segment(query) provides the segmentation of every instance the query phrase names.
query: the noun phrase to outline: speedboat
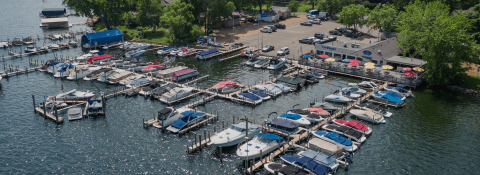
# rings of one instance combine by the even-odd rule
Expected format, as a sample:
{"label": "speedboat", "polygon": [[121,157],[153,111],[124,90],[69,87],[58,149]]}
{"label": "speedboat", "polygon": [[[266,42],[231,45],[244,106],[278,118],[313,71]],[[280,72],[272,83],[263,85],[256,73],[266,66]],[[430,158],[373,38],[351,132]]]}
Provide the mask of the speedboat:
{"label": "speedboat", "polygon": [[132,44],[125,49],[128,50],[142,50],[146,49],[150,47],[150,44],[134,43]]}
{"label": "speedboat", "polygon": [[[160,88],[169,84],[168,82],[152,81],[145,87],[143,88],[142,89],[139,93],[140,95],[147,96],[151,95],[154,91]],[[161,91],[164,91],[169,92],[171,88],[169,89],[164,89]]]}
{"label": "speedboat", "polygon": [[212,56],[216,55],[220,53],[215,47],[214,49],[212,49],[205,51],[201,52],[198,54],[196,56],[197,59],[204,59],[204,60]]}
{"label": "speedboat", "polygon": [[[57,108],[58,109],[63,108],[68,106],[68,104],[60,101],[49,101],[51,102],[46,102],[45,105],[45,107],[50,109],[54,107],[55,105]],[[39,104],[42,106],[43,106],[43,103]]]}
{"label": "speedboat", "polygon": [[337,102],[344,103],[352,101],[352,99],[346,97],[340,94],[333,94],[329,95],[324,98],[326,100],[324,101],[328,101]]}
{"label": "speedboat", "polygon": [[370,110],[375,112],[376,113],[383,114],[384,117],[390,117],[394,114],[390,113],[392,112],[386,111],[378,105],[370,104],[366,105],[368,104],[358,104],[354,106],[354,107],[365,110]]}
{"label": "speedboat", "polygon": [[58,70],[63,66],[68,66],[68,64],[62,63],[58,63],[54,65],[49,67],[47,70],[48,74],[49,73],[55,74],[57,70]]}
{"label": "speedboat", "polygon": [[76,65],[73,65],[69,63],[70,64],[66,64],[62,66],[62,67],[57,70],[53,76],[57,78],[64,77],[66,77],[70,75],[70,71],[74,71],[75,73]]}
{"label": "speedboat", "polygon": [[320,164],[325,166],[329,171],[334,171],[338,168],[339,164],[337,160],[331,156],[329,156],[325,154],[320,152],[310,151],[302,151],[297,154],[302,157],[307,157]]}
{"label": "speedboat", "polygon": [[77,61],[82,62],[86,61],[91,57],[98,56],[102,53],[97,50],[90,50],[89,52],[80,56],[74,59]]}
{"label": "speedboat", "polygon": [[255,88],[262,91],[267,94],[271,96],[277,96],[281,94],[282,92],[282,90],[276,87],[274,86],[276,85],[271,84],[268,84],[264,85],[256,85]]}
{"label": "speedboat", "polygon": [[83,118],[82,112],[82,108],[78,107],[76,107],[68,109],[68,118],[70,121],[74,120],[78,120]]}
{"label": "speedboat", "polygon": [[311,124],[312,123],[308,120],[297,114],[284,114],[280,116],[279,119],[281,119],[289,121],[293,123],[295,123],[301,126],[307,126]]}
{"label": "speedboat", "polygon": [[216,84],[216,85],[212,88],[218,92],[220,92],[221,89],[229,85],[233,85],[238,84],[230,79],[232,78],[225,77],[224,80],[225,81],[222,81]]}
{"label": "speedboat", "polygon": [[186,88],[182,88],[176,87],[177,88],[170,89],[168,93],[163,94],[160,99],[161,102],[168,103],[172,101],[174,101],[182,98],[189,95],[192,91],[195,88],[189,88],[191,87]]}
{"label": "speedboat", "polygon": [[130,58],[137,57],[145,53],[145,50],[141,50],[140,49],[136,50],[132,50],[126,53],[125,54],[126,58]]}
{"label": "speedboat", "polygon": [[368,136],[372,134],[372,129],[369,127],[365,125],[364,125],[360,122],[359,122],[352,120],[349,121],[336,119],[332,121],[332,122],[340,126],[345,126],[357,131],[363,133]]}
{"label": "speedboat", "polygon": [[275,87],[279,89],[283,92],[291,92],[293,89],[290,87],[283,84],[282,84],[276,83],[278,84],[273,84]]}
{"label": "speedboat", "polygon": [[110,84],[116,84],[120,82],[122,80],[134,74],[133,72],[125,71],[121,71],[123,72],[119,72],[119,73],[108,77],[108,79],[107,83]]}
{"label": "speedboat", "polygon": [[383,115],[376,113],[372,111],[363,110],[359,109],[351,109],[349,112],[358,118],[366,121],[378,124],[382,123],[386,123],[385,119],[384,119]]}
{"label": "speedboat", "polygon": [[274,129],[279,130],[283,132],[294,134],[300,131],[299,125],[283,119],[276,118],[271,121],[272,122],[267,123],[267,126]]}
{"label": "speedboat", "polygon": [[310,114],[311,114],[311,112],[303,109],[291,109],[293,110],[289,110],[285,113],[288,114],[297,114],[303,117],[305,117]]}
{"label": "speedboat", "polygon": [[129,88],[134,87],[136,87],[149,82],[150,80],[146,78],[142,78],[134,80],[127,84],[125,86]]}
{"label": "speedboat", "polygon": [[267,94],[262,91],[258,90],[248,90],[248,92],[255,95],[259,97],[264,101],[269,100],[271,97]]}
{"label": "speedboat", "polygon": [[311,149],[319,151],[328,155],[334,155],[343,151],[345,146],[338,144],[338,145],[322,139],[316,138],[312,138],[312,139],[308,141],[308,147]]}
{"label": "speedboat", "polygon": [[116,47],[122,45],[122,43],[113,43],[115,44],[107,45],[102,47],[103,50],[108,50],[108,49]]}
{"label": "speedboat", "polygon": [[9,46],[7,42],[0,42],[0,48],[8,48]]}
{"label": "speedboat", "polygon": [[379,94],[372,94],[371,96],[376,99],[379,100],[385,101],[386,100],[388,102],[396,104],[400,104],[404,103],[404,101],[400,99],[394,97],[388,94],[383,94],[385,95]]}
{"label": "speedboat", "polygon": [[388,86],[384,88],[387,91],[391,91],[395,92],[399,94],[407,97],[412,96],[414,97],[413,93],[409,90],[404,89],[405,85],[401,84],[397,84],[397,86],[395,87]]}
{"label": "speedboat", "polygon": [[354,144],[353,143],[352,141],[334,132],[316,131],[312,133],[313,135],[314,136],[318,138],[326,141],[337,145],[338,146],[343,146],[346,151],[352,152],[357,150],[358,146]]}
{"label": "speedboat", "polygon": [[323,74],[319,73],[318,73],[314,70],[308,72],[314,77],[318,79],[324,79],[325,77]]}
{"label": "speedboat", "polygon": [[250,66],[253,67],[256,63],[260,61],[258,58],[258,55],[255,55],[251,56],[249,60],[246,62],[245,63],[246,66]]}
{"label": "speedboat", "polygon": [[173,49],[175,50],[171,50],[169,54],[169,55],[174,56],[175,56],[181,51],[177,49]]}
{"label": "speedboat", "polygon": [[387,94],[395,98],[399,99],[403,101],[407,98],[406,97],[397,93],[393,91],[378,91],[377,93],[381,95],[383,95]]}
{"label": "speedboat", "polygon": [[238,93],[236,94],[238,98],[243,100],[251,102],[255,105],[260,104],[262,102],[262,98],[254,94],[250,93]]}
{"label": "speedboat", "polygon": [[183,116],[177,120],[175,121],[168,127],[166,129],[170,131],[170,132],[177,133],[181,130],[190,125],[194,124],[197,120],[201,120],[201,117],[205,115],[204,113],[188,111],[186,111],[181,113]]}
{"label": "speedboat", "polygon": [[99,115],[104,115],[103,109],[103,105],[102,98],[96,98],[98,99],[94,99],[88,100],[87,105],[87,115],[91,116],[94,115],[94,116]]}
{"label": "speedboat", "polygon": [[218,133],[217,133],[210,138],[211,142],[208,144],[210,145],[226,147],[237,145],[242,142],[246,141],[247,129],[248,129],[248,139],[253,138],[255,135],[260,134],[261,130],[262,129],[252,124],[248,123],[248,128],[247,127],[245,121],[244,123],[234,124],[230,125],[230,127]]}
{"label": "speedboat", "polygon": [[127,49],[125,48],[128,48],[131,44],[132,46],[132,43],[126,42],[122,43],[119,47],[120,49],[125,50]]}
{"label": "speedboat", "polygon": [[365,94],[368,92],[365,90],[361,89],[357,87],[344,87],[346,88],[342,88],[342,92],[348,92],[356,94]]}
{"label": "speedboat", "polygon": [[320,103],[313,102],[309,104],[311,105],[309,106],[316,108],[322,108],[323,110],[330,111],[330,112],[340,110],[340,108],[336,107],[329,103],[324,102]]}
{"label": "speedboat", "polygon": [[267,134],[258,134],[251,140],[239,146],[236,152],[239,157],[244,160],[247,160],[259,158],[261,156],[260,151],[261,149],[262,153],[262,156],[268,155],[271,152],[277,149],[281,145],[283,144],[283,138],[277,135],[269,133],[265,133]]}
{"label": "speedboat", "polygon": [[286,59],[284,58],[273,58],[272,60],[271,58],[268,66],[267,69],[274,70],[281,68],[285,65]]}
{"label": "speedboat", "polygon": [[271,59],[266,58],[264,59],[260,59],[254,66],[254,68],[262,68],[266,66],[270,60]]}
{"label": "speedboat", "polygon": [[[80,99],[78,100],[88,99],[94,96],[95,94],[92,92],[88,91],[84,92],[82,91],[78,91],[75,89],[72,90],[55,96],[57,100],[58,99],[62,99],[73,100]],[[52,100],[54,99],[47,99],[47,101]]]}
{"label": "speedboat", "polygon": [[[318,163],[313,159],[311,158],[292,155],[285,155],[279,157],[286,163],[291,165],[289,165],[279,169],[280,170],[288,169],[286,170],[288,171],[281,173],[285,175],[288,174],[296,174],[294,175],[301,174],[306,174],[302,172],[298,172],[297,168],[302,169],[310,174],[323,175],[328,174],[329,169],[322,164]],[[278,174],[280,174],[280,171],[278,171]],[[267,164],[264,165],[267,166]]]}
{"label": "speedboat", "polygon": [[117,69],[119,70],[113,70],[106,72],[99,73],[101,74],[98,77],[97,81],[102,82],[107,82],[107,81],[109,77],[120,73],[120,72],[124,72],[126,70]]}
{"label": "speedboat", "polygon": [[337,95],[341,95],[348,98],[353,99],[357,99],[363,96],[361,94],[353,93],[349,92],[351,91],[343,91],[337,90],[332,94]]}
{"label": "speedboat", "polygon": [[325,124],[327,125],[323,125],[322,128],[327,131],[334,132],[359,143],[363,143],[366,139],[364,132],[361,132],[351,128],[351,127],[344,126],[332,124]]}
{"label": "speedboat", "polygon": [[191,109],[187,108],[180,108],[176,109],[172,107],[167,107],[163,109],[159,111],[158,110],[158,115],[157,119],[158,123],[154,123],[153,126],[160,129],[164,127],[166,127],[170,125],[174,122],[178,120],[179,118],[183,117],[182,113],[186,112],[187,111],[191,111]]}
{"label": "speedboat", "polygon": [[242,88],[238,85],[236,84],[234,85],[227,85],[226,87],[222,88],[221,89],[218,93],[223,94],[230,94],[238,91]]}
{"label": "speedboat", "polygon": [[86,75],[83,79],[83,80],[88,81],[90,81],[98,78],[99,75],[105,72],[111,71],[113,69],[109,68],[102,68],[98,70],[96,70],[94,71],[89,74]]}
{"label": "speedboat", "polygon": [[[290,165],[285,165],[280,163],[271,162],[264,164],[265,171],[266,170],[272,174],[278,173],[278,175],[308,175],[301,170],[302,169],[297,169],[301,167]],[[322,172],[318,172],[317,174],[321,173]],[[316,172],[315,170],[314,173]]]}
{"label": "speedboat", "polygon": [[37,52],[37,50],[33,45],[29,45],[29,47],[28,45],[26,49],[25,47],[25,51],[26,53]]}
{"label": "speedboat", "polygon": [[367,89],[372,89],[378,87],[378,86],[375,82],[371,81],[362,81],[362,82],[357,84],[359,87]]}
{"label": "speedboat", "polygon": [[312,113],[316,114],[326,117],[328,117],[330,114],[331,113],[321,108],[310,107],[310,108],[303,109],[306,110]]}
{"label": "speedboat", "polygon": [[61,47],[57,44],[51,44],[46,46],[48,47],[46,48],[51,49],[58,49]]}

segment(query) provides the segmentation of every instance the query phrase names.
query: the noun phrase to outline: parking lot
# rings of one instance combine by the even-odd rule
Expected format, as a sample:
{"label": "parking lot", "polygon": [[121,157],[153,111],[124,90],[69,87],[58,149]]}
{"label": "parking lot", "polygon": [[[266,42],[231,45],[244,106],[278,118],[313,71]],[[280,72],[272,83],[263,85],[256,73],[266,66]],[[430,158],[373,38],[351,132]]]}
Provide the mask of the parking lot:
{"label": "parking lot", "polygon": [[[301,26],[299,22],[291,24],[286,26],[286,29],[279,29],[275,32],[269,33],[262,33],[256,34],[239,39],[234,42],[245,44],[244,45],[254,48],[261,47],[263,41],[263,46],[270,45],[274,45],[274,50],[269,52],[264,53],[269,55],[274,56],[279,49],[283,47],[290,47],[290,54],[286,57],[290,59],[293,57],[297,59],[299,55],[310,52],[310,51],[314,50],[314,45],[308,44],[299,43],[298,40],[307,37],[313,37],[315,33],[323,33],[329,36],[328,32],[338,27],[342,27],[344,26],[333,21],[322,21],[321,25],[315,24],[311,26]],[[336,36],[339,42],[347,42],[366,43],[373,42],[378,40],[378,31],[373,30],[368,33],[368,27],[364,27],[358,30],[367,34],[362,37],[353,38],[342,36]]]}

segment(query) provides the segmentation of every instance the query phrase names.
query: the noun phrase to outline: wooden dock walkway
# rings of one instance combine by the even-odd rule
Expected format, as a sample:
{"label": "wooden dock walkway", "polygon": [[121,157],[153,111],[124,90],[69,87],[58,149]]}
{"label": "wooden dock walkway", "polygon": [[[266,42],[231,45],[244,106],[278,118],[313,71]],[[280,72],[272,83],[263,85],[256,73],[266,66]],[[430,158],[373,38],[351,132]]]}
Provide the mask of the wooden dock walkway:
{"label": "wooden dock walkway", "polygon": [[40,67],[40,66],[38,67],[23,69],[13,69],[13,72],[7,72],[3,74],[0,74],[1,77],[10,77],[16,75],[26,74],[27,73],[32,72],[42,67]]}
{"label": "wooden dock walkway", "polygon": [[[245,56],[248,57],[252,55],[253,54],[244,54],[240,53],[232,56],[230,56],[226,58],[219,59],[219,61],[222,61],[237,57],[241,56]],[[256,50],[252,50],[252,53],[257,51],[260,49],[254,49]]]}
{"label": "wooden dock walkway", "polygon": [[61,117],[59,116],[58,118],[52,114],[48,112],[44,112],[44,110],[42,108],[38,107],[35,108],[36,113],[38,113],[42,115],[43,116],[45,116],[45,118],[48,118],[52,120],[56,123],[62,123],[63,121],[63,117]]}
{"label": "wooden dock walkway", "polygon": [[237,48],[221,52],[217,53],[219,54],[212,55],[201,60],[206,60],[219,56],[230,53],[234,52],[247,48],[247,46],[244,46]]}
{"label": "wooden dock walkway", "polygon": [[196,82],[205,79],[203,78],[208,78],[209,76],[210,75],[206,75],[195,79],[194,80],[183,83],[183,85],[187,85],[191,83],[195,83]]}
{"label": "wooden dock walkway", "polygon": [[204,114],[206,115],[204,116],[209,117],[196,123],[186,128],[181,130],[177,133],[182,134],[183,134],[194,128],[196,128],[200,126],[201,125],[205,124],[210,121],[213,120],[217,120],[218,115],[211,114],[199,111],[196,112],[206,113]]}

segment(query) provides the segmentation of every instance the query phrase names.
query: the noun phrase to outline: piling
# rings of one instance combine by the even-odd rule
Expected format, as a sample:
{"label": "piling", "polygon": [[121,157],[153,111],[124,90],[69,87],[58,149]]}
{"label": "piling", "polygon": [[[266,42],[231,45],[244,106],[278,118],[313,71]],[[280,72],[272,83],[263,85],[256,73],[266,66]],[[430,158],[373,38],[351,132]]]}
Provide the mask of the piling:
{"label": "piling", "polygon": [[223,147],[219,146],[219,155],[220,163],[223,164],[222,157],[222,148]]}
{"label": "piling", "polygon": [[35,103],[35,99],[34,95],[32,95],[33,103],[34,114],[35,112],[36,114],[35,105],[36,107]]}

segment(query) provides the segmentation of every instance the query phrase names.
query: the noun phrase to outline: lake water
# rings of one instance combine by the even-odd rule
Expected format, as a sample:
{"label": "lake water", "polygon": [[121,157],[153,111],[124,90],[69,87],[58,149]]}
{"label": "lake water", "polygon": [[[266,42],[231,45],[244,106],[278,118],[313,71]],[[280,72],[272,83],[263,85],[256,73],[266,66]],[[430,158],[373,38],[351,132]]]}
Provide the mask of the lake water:
{"label": "lake water", "polygon": [[[182,136],[161,132],[155,128],[143,129],[141,120],[152,118],[154,113],[167,106],[157,101],[146,100],[141,96],[134,98],[126,98],[122,96],[108,100],[106,117],[90,118],[71,122],[67,121],[58,125],[33,113],[32,94],[39,100],[42,96],[60,93],[62,84],[67,91],[71,89],[111,92],[118,91],[121,87],[94,82],[61,80],[40,72],[36,72],[1,80],[3,87],[0,93],[0,174],[85,174],[89,173],[104,174],[240,174],[244,164],[235,154],[236,147],[228,148],[223,151],[226,157],[223,166],[219,163],[216,149],[210,147],[194,154],[186,154],[186,145],[188,140],[193,140],[192,132],[196,132],[203,135],[203,130],[213,130],[214,126],[220,126],[222,120],[232,122],[232,116],[253,118],[256,122],[264,121],[269,113],[274,112],[282,113],[292,108],[295,104],[305,107],[316,98],[320,99],[334,90],[344,87],[350,82],[359,82],[362,80],[339,76],[334,76],[294,93],[290,93],[274,100],[268,101],[254,108],[219,99],[214,100],[196,109],[210,113],[219,112],[221,122],[202,127]],[[406,107],[399,109],[391,109],[394,115],[381,125],[368,125],[373,128],[373,133],[355,154],[348,171],[339,168],[339,174],[475,174],[479,167],[478,160],[480,153],[478,149],[480,134],[480,100],[467,96],[446,91],[434,90],[422,87],[412,91],[417,97],[408,99]],[[22,1],[4,0],[2,4],[0,27],[0,40],[64,32],[68,30],[43,30],[39,28],[40,20],[38,14],[42,8],[53,7],[61,7],[61,0],[49,0],[45,3],[39,0],[28,0]],[[143,58],[147,60],[179,62],[196,65],[201,75],[211,75],[207,79],[196,84],[203,88],[209,87],[226,77],[245,85],[252,85],[273,76],[279,76],[278,72],[257,70],[239,65],[243,60],[238,58],[222,62],[215,60],[197,62],[195,58],[183,59],[167,59],[158,57],[149,51]],[[2,64],[26,67],[29,59],[42,60],[53,59],[53,54],[68,56],[78,56],[87,51],[78,48],[6,61]],[[69,17],[70,23],[85,22],[86,18],[78,17]],[[85,25],[75,25],[70,31],[85,30]],[[23,51],[24,47],[10,47],[15,51]],[[0,55],[7,55],[7,50],[0,49]],[[44,40],[39,40],[36,45],[43,45]],[[196,101],[198,98],[183,103]],[[52,43],[46,39],[45,44]]]}

